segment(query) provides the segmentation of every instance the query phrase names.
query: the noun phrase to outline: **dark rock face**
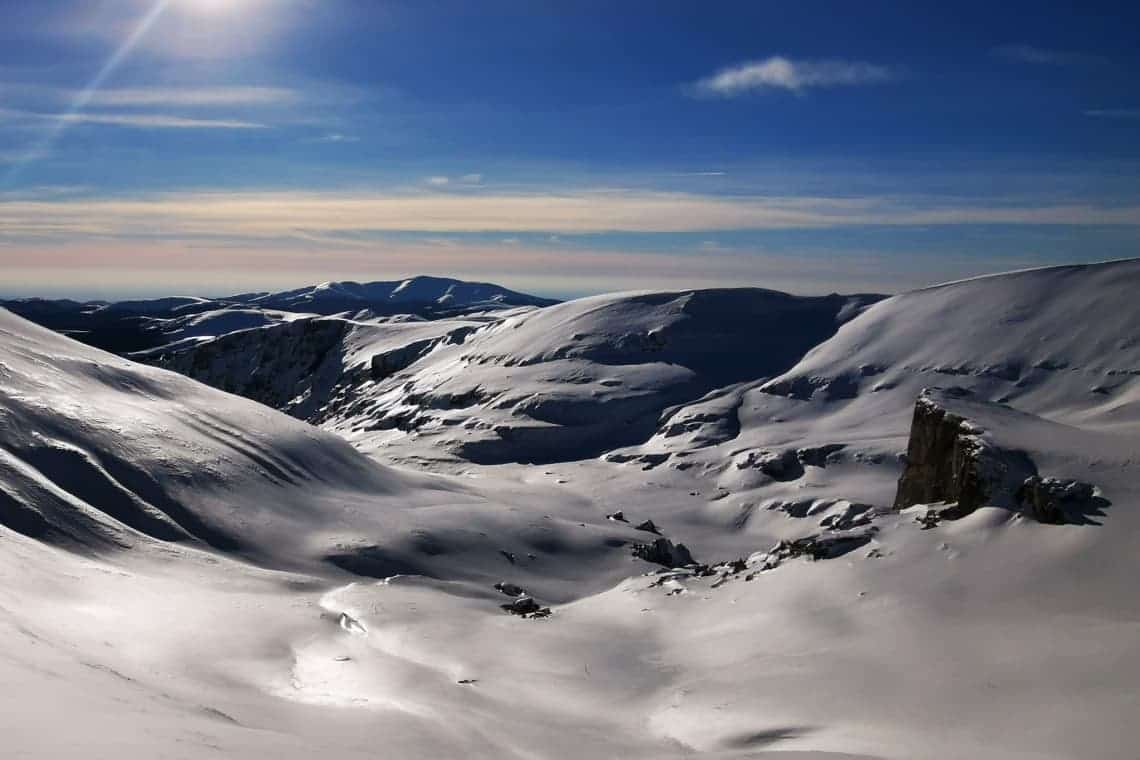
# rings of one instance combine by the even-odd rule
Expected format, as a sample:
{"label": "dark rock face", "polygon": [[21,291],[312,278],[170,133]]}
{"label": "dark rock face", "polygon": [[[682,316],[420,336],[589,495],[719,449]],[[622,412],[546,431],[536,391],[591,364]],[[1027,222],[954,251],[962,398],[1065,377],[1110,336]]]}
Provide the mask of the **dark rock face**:
{"label": "dark rock face", "polygon": [[776,568],[788,560],[803,556],[813,561],[838,558],[864,546],[872,540],[877,532],[874,526],[860,530],[827,535],[813,535],[802,538],[782,541],[767,552],[761,559],[757,569],[762,572]]}
{"label": "dark rock face", "polygon": [[412,342],[404,346],[373,356],[370,364],[371,380],[382,381],[403,370],[423,357],[441,344],[447,345],[462,344],[476,328],[467,326],[453,330],[441,337],[434,337]]}
{"label": "dark rock face", "polygon": [[791,449],[780,451],[759,450],[748,452],[745,458],[737,462],[736,469],[757,469],[775,481],[788,481],[797,479],[803,476],[804,472],[803,466],[797,456],[797,452]]}
{"label": "dark rock face", "polygon": [[1095,506],[1098,498],[1092,485],[1078,481],[1032,476],[1025,480],[1017,494],[1017,498],[1024,511],[1042,523],[1053,524],[1063,524],[1071,521],[1070,513],[1080,514],[1090,511],[1090,507]]}
{"label": "dark rock face", "polygon": [[540,605],[531,597],[527,596],[522,596],[509,603],[501,605],[503,609],[514,614],[524,615],[536,612],[540,609]]}
{"label": "dark rock face", "polygon": [[1016,493],[1025,479],[1037,475],[1035,464],[1024,453],[999,449],[982,438],[984,431],[965,419],[948,411],[932,396],[924,392],[916,403],[906,457],[906,467],[900,479],[894,503],[895,510],[919,504],[950,503],[956,505],[939,513],[941,518],[956,519],[965,516],[984,505],[1017,507]]}
{"label": "dark rock face", "polygon": [[499,605],[503,610],[511,614],[526,618],[542,618],[550,616],[551,612],[549,608],[543,607],[535,600],[529,596],[522,596],[507,604]]}
{"label": "dark rock face", "polygon": [[828,445],[798,449],[795,453],[798,460],[803,466],[825,467],[840,460],[839,453],[847,446],[843,444],[826,444]]}
{"label": "dark rock face", "polygon": [[696,564],[685,544],[674,544],[666,538],[659,538],[651,544],[638,544],[633,547],[633,555],[646,561],[672,568]]}
{"label": "dark rock face", "polygon": [[654,523],[652,520],[646,520],[635,526],[635,529],[656,534],[660,534],[660,530]]}
{"label": "dark rock face", "polygon": [[499,582],[494,584],[494,588],[505,595],[513,597],[519,597],[525,595],[525,590],[521,587],[515,584],[508,582]]}
{"label": "dark rock face", "polygon": [[330,388],[340,379],[343,369],[338,348],[347,332],[349,322],[333,319],[299,319],[293,321],[256,329],[233,332],[202,344],[178,348],[147,358],[147,362],[179,373],[221,390],[248,398],[302,419],[309,419],[316,411],[316,400],[323,396],[322,389]]}
{"label": "dark rock face", "polygon": [[851,399],[857,397],[862,377],[844,374],[834,377],[813,376],[809,377],[800,376],[788,379],[771,381],[760,388],[760,392],[806,401],[817,397],[827,401]]}

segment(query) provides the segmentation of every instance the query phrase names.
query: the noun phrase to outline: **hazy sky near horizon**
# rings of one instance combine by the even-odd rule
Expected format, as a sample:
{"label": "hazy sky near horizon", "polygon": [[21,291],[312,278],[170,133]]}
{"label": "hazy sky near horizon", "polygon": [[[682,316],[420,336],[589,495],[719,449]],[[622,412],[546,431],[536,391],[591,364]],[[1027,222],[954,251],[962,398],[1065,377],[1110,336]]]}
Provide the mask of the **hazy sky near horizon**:
{"label": "hazy sky near horizon", "polygon": [[992,271],[1140,255],[1140,9],[1132,3],[962,2],[725,2],[548,0],[0,0],[0,295],[117,296],[275,289],[334,279],[387,279],[422,273],[481,279],[557,297],[628,288],[757,285],[802,292],[891,291]]}

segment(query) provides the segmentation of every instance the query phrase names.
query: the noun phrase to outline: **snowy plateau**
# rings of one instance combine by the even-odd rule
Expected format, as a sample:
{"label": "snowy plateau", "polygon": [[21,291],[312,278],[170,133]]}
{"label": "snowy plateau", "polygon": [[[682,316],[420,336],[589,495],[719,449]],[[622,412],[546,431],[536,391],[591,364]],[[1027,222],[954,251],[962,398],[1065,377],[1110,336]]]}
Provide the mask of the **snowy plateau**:
{"label": "snowy plateau", "polygon": [[885,297],[866,294],[808,297],[750,288],[607,294],[559,303],[488,285],[427,277],[389,283],[331,283],[284,293],[109,303],[19,300],[0,310],[0,749],[3,758],[648,758],[1136,760],[1140,743],[1140,260],[1009,272]]}

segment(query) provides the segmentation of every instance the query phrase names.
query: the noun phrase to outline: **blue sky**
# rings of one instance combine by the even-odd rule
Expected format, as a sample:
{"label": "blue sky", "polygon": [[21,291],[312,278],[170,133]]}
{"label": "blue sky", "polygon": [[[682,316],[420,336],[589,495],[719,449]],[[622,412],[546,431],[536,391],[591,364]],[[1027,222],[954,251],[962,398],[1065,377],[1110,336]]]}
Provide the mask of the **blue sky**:
{"label": "blue sky", "polygon": [[332,279],[384,279],[422,272],[477,278],[560,296],[625,288],[760,285],[802,292],[903,289],[964,276],[1027,266],[1136,256],[1140,239],[1140,11],[1133,4],[882,2],[465,2],[441,0],[0,0],[0,292],[105,296],[270,289]]}

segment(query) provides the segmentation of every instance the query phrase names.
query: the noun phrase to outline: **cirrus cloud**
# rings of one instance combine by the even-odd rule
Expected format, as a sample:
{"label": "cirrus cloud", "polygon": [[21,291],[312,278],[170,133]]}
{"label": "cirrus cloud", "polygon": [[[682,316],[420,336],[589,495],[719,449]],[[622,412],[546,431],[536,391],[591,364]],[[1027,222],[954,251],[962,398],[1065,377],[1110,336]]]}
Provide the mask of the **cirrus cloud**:
{"label": "cirrus cloud", "polygon": [[779,55],[762,60],[745,62],[722,69],[710,76],[699,80],[688,88],[696,95],[719,97],[732,97],[754,92],[782,90],[799,94],[809,89],[876,84],[891,81],[899,77],[899,73],[892,67],[860,61],[836,60],[793,60]]}
{"label": "cirrus cloud", "polygon": [[476,195],[427,192],[410,194],[257,192],[182,192],[130,198],[11,199],[0,205],[0,242],[7,240],[157,237],[177,239],[271,240],[306,235],[363,235],[388,232],[449,233],[531,233],[566,235],[623,232],[665,233],[746,230],[781,230],[879,226],[978,225],[1112,225],[1140,227],[1140,206],[1079,203],[1039,204],[994,200],[963,205],[946,199],[882,197],[727,196],[612,190],[556,194]]}

